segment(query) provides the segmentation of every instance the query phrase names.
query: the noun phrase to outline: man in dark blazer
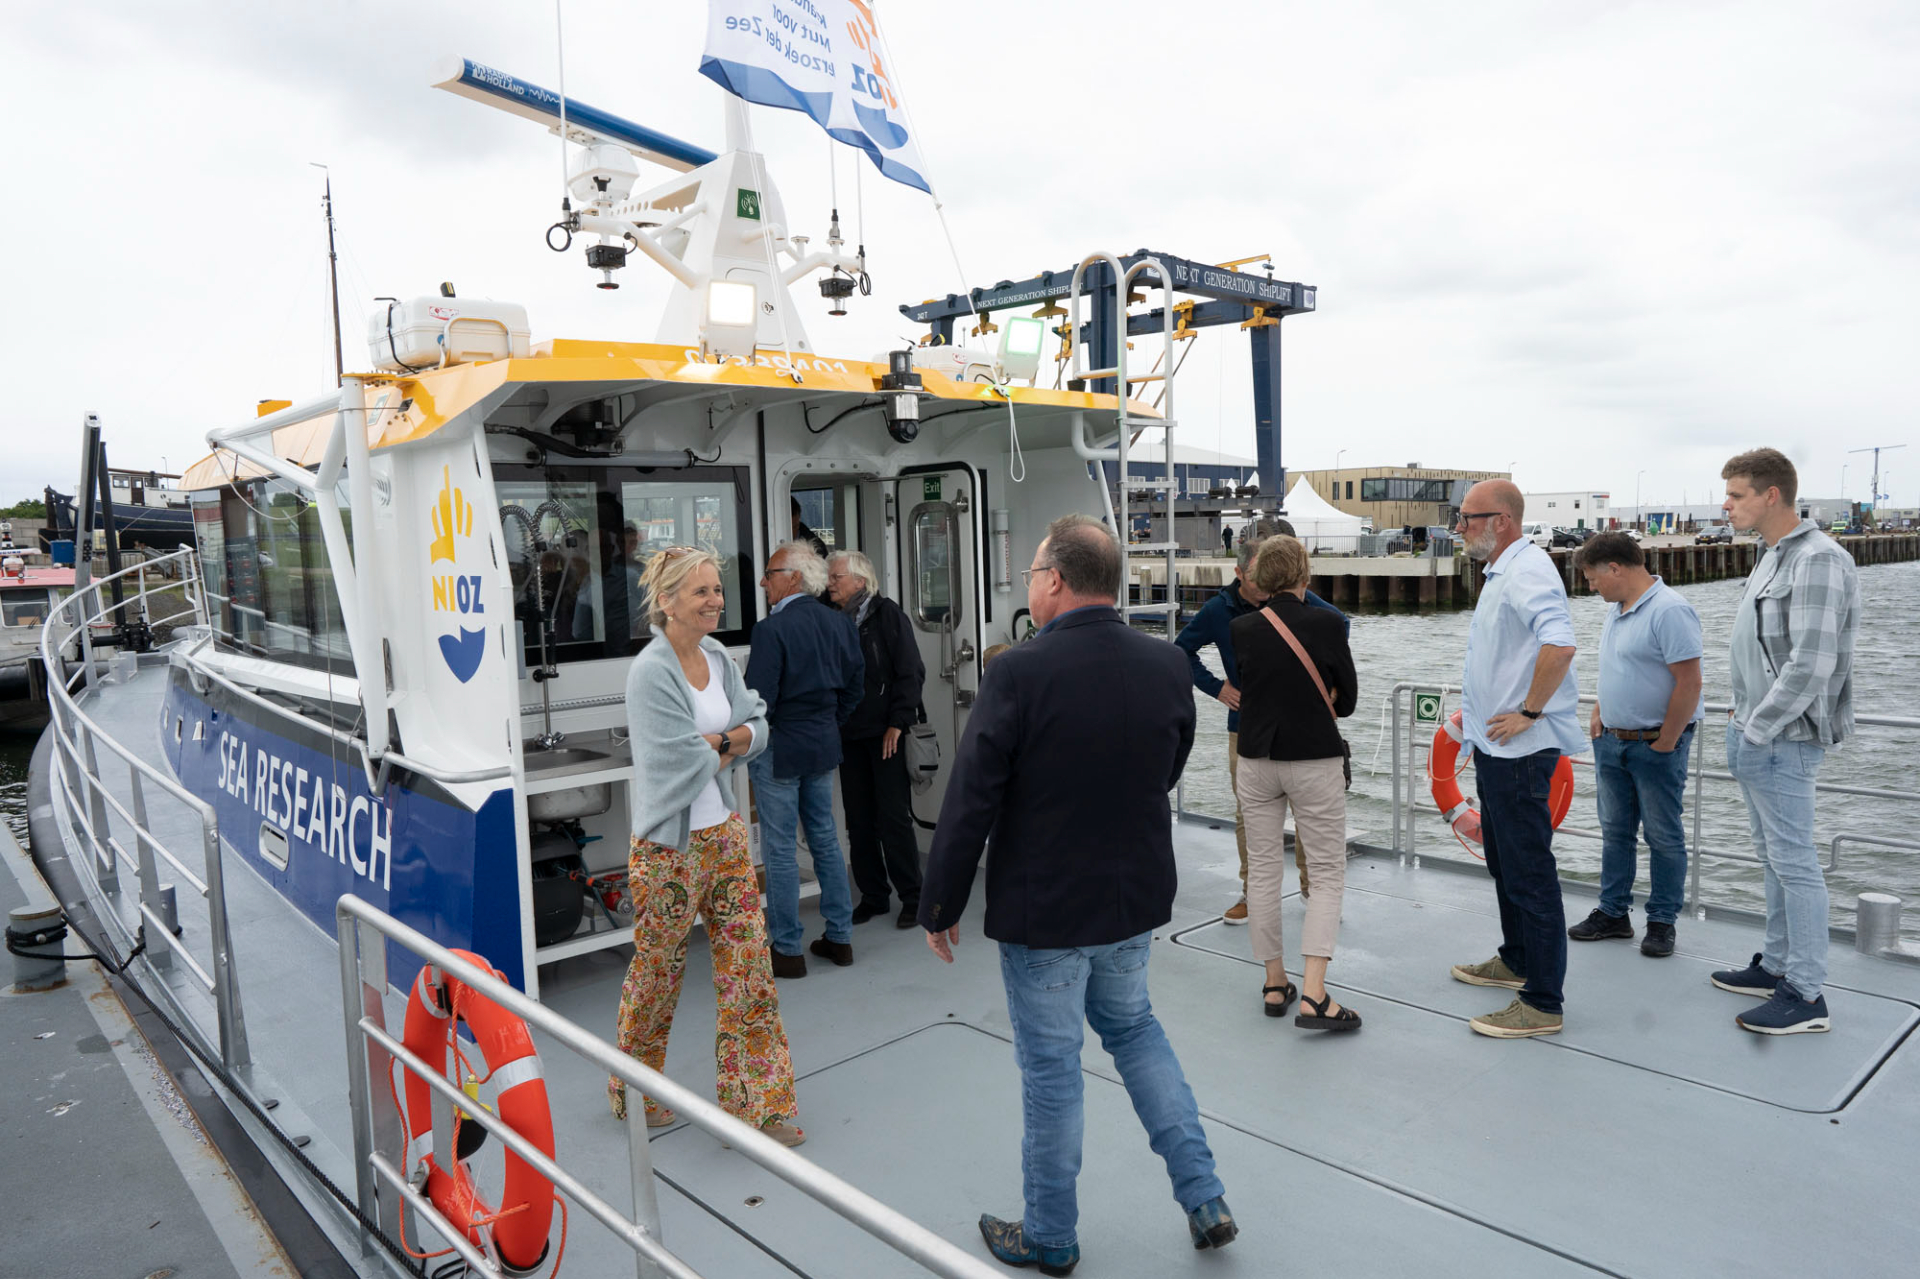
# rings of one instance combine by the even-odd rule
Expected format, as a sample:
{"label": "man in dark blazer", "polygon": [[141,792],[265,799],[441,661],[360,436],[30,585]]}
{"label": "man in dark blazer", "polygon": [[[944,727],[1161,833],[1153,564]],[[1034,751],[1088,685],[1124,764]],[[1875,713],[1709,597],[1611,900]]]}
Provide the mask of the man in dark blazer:
{"label": "man in dark blazer", "polygon": [[774,976],[794,979],[807,975],[798,905],[797,829],[804,823],[820,895],[824,932],[808,949],[840,966],[851,965],[851,895],[832,810],[832,775],[841,760],[840,730],[864,696],[864,662],[854,621],[816,599],[826,586],[827,566],[806,542],[788,542],[774,552],[760,581],[770,610],[755,626],[745,682],[766,701],[770,746],[747,764],[762,835],[762,858],[766,871],[766,913]]}
{"label": "man in dark blazer", "polygon": [[1162,1155],[1196,1249],[1227,1244],[1237,1234],[1191,1092],[1147,996],[1147,968],[1152,929],[1169,922],[1176,881],[1168,798],[1192,746],[1196,715],[1185,655],[1175,645],[1134,632],[1113,605],[1121,590],[1119,546],[1104,524],[1074,514],[1053,522],[1026,575],[1030,613],[1041,631],[988,665],[956,759],[933,840],[918,919],[935,954],[949,964],[979,859],[990,838],[985,933],[998,943],[1024,1098],[1024,1216],[1011,1222],[983,1215],[979,1226],[995,1257],[1012,1265],[1040,1264],[1044,1274],[1066,1274],[1079,1259],[1075,1183],[1081,1160],[1083,1024],[1091,1024],[1112,1056],[1156,1151]]}

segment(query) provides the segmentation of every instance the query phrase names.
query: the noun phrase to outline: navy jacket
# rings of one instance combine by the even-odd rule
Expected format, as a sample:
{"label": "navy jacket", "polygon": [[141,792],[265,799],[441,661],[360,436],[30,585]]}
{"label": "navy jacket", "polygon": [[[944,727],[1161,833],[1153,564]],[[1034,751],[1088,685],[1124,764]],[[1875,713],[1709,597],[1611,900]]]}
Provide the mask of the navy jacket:
{"label": "navy jacket", "polygon": [[908,729],[919,721],[925,668],[914,639],[912,624],[902,607],[883,595],[871,595],[864,620],[857,624],[865,666],[864,696],[853,716],[842,724],[841,735],[847,740],[864,740],[882,736],[888,728]]}
{"label": "navy jacket", "polygon": [[[1203,605],[1173,641],[1188,653],[1192,684],[1208,695],[1217,697],[1225,682],[1231,682],[1240,687],[1238,668],[1230,633],[1231,622],[1255,611],[1258,607],[1241,597],[1240,581],[1236,578]],[[1214,675],[1201,661],[1198,652],[1210,644],[1217,648],[1226,679]],[[1304,599],[1308,605],[1327,610],[1340,617],[1344,628],[1351,628],[1344,613],[1309,590]],[[1238,733],[1240,724],[1239,712],[1229,709],[1227,732]]]}
{"label": "navy jacket", "polygon": [[1130,629],[1112,608],[1086,608],[1063,615],[1032,639],[996,657],[987,667],[956,758],[932,843],[917,920],[929,932],[956,924],[967,904],[978,862],[989,839],[993,843],[986,874],[985,935],[996,940],[1046,949],[1113,944],[1169,922],[1176,885],[1169,798],[1192,746],[1196,717],[1191,683],[1178,649]]}
{"label": "navy jacket", "polygon": [[848,720],[864,694],[864,664],[853,620],[804,593],[755,624],[746,672],[746,684],[766,702],[770,733],[769,756],[773,776],[783,779],[809,776],[833,770],[841,762],[840,725]]}

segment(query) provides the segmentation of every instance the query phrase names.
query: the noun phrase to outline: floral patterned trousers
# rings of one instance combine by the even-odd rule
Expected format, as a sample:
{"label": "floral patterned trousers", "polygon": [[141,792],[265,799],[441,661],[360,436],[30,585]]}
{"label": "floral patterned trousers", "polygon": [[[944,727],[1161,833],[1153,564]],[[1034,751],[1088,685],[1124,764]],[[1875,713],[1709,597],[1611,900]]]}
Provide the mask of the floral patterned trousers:
{"label": "floral patterned trousers", "polygon": [[[724,824],[693,831],[684,852],[636,837],[632,838],[628,875],[635,908],[635,952],[624,981],[617,1019],[617,1047],[657,1071],[662,1070],[696,914],[705,916],[717,1003],[716,1055],[718,1104],[732,1115],[757,1127],[797,1115],[793,1071],[772,974],[767,935],[743,820],[733,813]],[[624,1109],[624,1084],[609,1080],[616,1113]]]}

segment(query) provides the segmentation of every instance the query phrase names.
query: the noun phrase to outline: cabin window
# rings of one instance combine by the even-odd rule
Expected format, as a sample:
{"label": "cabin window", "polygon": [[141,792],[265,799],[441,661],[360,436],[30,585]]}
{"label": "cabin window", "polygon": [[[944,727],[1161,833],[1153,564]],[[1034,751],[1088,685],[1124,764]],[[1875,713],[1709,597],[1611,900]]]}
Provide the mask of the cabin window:
{"label": "cabin window", "polygon": [[[353,664],[317,511],[306,495],[280,480],[248,479],[219,492],[194,496],[196,541],[213,627],[223,642],[261,657],[352,675]],[[341,513],[350,531],[350,512]]]}
{"label": "cabin window", "polygon": [[495,465],[495,488],[504,507],[519,506],[535,519],[542,551],[536,552],[521,519],[503,518],[506,551],[527,663],[539,663],[544,630],[555,662],[627,657],[636,652],[651,635],[646,594],[639,581],[650,559],[668,547],[688,545],[707,549],[719,556],[726,607],[715,635],[723,644],[745,644],[752,619],[747,593],[752,579],[746,469],[733,467],[650,468]]}
{"label": "cabin window", "polygon": [[935,631],[958,625],[961,619],[961,599],[955,510],[946,502],[927,502],[914,507],[910,517],[909,574],[913,592],[910,614],[921,629]]}
{"label": "cabin window", "polygon": [[0,594],[0,623],[8,627],[37,626],[43,624],[52,606],[51,593],[46,591],[11,589]]}

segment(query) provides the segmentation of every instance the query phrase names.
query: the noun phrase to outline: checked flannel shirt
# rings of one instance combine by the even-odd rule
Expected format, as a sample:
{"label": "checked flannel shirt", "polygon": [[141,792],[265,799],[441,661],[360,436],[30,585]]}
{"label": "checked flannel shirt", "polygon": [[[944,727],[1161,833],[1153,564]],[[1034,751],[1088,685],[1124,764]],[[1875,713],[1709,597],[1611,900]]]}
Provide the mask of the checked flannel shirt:
{"label": "checked flannel shirt", "polygon": [[1754,598],[1756,627],[1772,683],[1751,714],[1744,729],[1747,740],[1760,746],[1778,737],[1833,747],[1852,734],[1851,669],[1861,608],[1857,571],[1850,554],[1811,520],[1805,520],[1760,556],[1746,589]]}

